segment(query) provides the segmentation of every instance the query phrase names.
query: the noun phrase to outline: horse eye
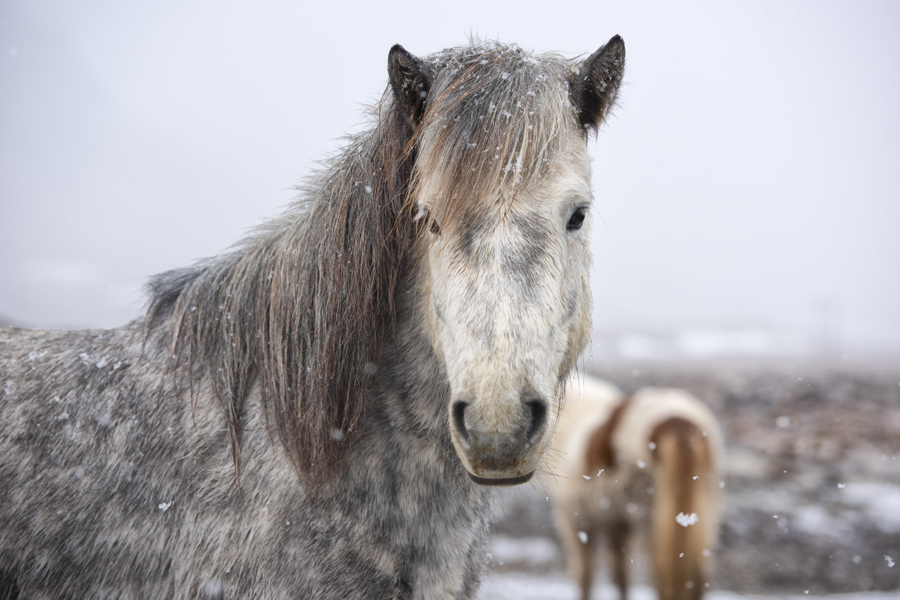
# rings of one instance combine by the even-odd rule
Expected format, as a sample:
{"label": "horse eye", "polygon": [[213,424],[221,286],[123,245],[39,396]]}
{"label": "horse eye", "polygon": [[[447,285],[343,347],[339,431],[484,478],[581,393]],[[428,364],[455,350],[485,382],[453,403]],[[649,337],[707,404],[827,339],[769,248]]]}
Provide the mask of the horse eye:
{"label": "horse eye", "polygon": [[583,207],[579,207],[574,211],[569,220],[566,227],[567,231],[574,231],[579,230],[582,226],[585,219],[586,213],[586,209]]}
{"label": "horse eye", "polygon": [[420,207],[418,212],[413,220],[418,224],[424,223],[428,223],[428,231],[430,231],[432,235],[438,235],[441,231],[441,226],[434,217],[431,216],[431,212],[425,207]]}
{"label": "horse eye", "polygon": [[428,223],[430,234],[437,236],[440,232],[440,225],[432,216],[426,208],[420,208],[418,213],[415,218],[414,221],[421,223],[422,222]]}

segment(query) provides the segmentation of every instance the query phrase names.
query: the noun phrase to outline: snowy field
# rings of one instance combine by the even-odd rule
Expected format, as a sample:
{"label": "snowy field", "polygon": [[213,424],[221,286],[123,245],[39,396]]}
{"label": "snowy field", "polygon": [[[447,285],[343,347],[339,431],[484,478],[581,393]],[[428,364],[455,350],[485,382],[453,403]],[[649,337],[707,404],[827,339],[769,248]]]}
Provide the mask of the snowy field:
{"label": "snowy field", "polygon": [[[564,560],[556,543],[549,538],[537,537],[517,539],[498,534],[492,541],[490,557],[494,570],[485,576],[478,598],[484,600],[577,600],[579,596],[578,588],[563,570]],[[864,592],[823,594],[806,590],[802,593],[739,593],[712,588],[704,598],[708,600],[770,600],[774,599],[799,600],[810,598],[827,598],[831,600],[895,600],[900,598],[900,590],[888,592]],[[629,600],[658,600],[654,590],[645,583],[647,576],[639,561],[633,572],[633,578],[640,582],[632,586],[629,592]],[[618,599],[618,590],[605,579],[605,574],[597,570],[594,575],[600,581],[596,584],[591,599],[604,600]],[[510,571],[510,565],[516,565]]]}
{"label": "snowy field", "polygon": [[[563,570],[564,561],[557,545],[552,539],[541,537],[517,539],[498,534],[492,541],[490,557],[494,570],[485,576],[478,598],[484,600],[575,600],[579,598],[578,588]],[[704,597],[708,600],[804,600],[810,598],[827,598],[831,600],[892,600],[900,598],[900,590],[889,592],[870,592],[818,594],[808,590],[804,593],[742,593],[713,589]],[[605,574],[595,571],[595,575],[600,581],[595,586],[591,599],[604,600],[618,599],[618,590],[604,579]],[[638,583],[629,590],[629,600],[658,600],[654,590],[644,583]],[[633,574],[636,580],[646,581],[646,574],[639,563]],[[516,565],[510,570],[509,565]]]}
{"label": "snowy field", "polygon": [[[578,588],[563,574],[542,575],[508,574],[494,574],[486,578],[481,588],[478,600],[578,600]],[[789,595],[780,594],[764,595],[746,595],[723,591],[712,591],[703,598],[707,600],[771,600],[775,598],[786,600],[805,600],[809,598],[827,598],[831,600],[896,600],[900,596],[900,592],[864,592],[849,594],[833,594],[822,596],[809,594]],[[603,600],[611,600],[619,598],[617,590],[609,584],[600,584],[592,595],[592,599]],[[642,585],[630,589],[629,600],[659,600],[652,589]]]}

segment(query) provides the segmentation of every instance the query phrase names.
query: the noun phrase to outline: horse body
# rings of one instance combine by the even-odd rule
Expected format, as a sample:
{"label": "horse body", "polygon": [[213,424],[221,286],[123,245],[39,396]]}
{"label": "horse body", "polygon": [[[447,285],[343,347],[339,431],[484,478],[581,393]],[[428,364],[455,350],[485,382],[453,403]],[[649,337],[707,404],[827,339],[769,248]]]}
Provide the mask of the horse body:
{"label": "horse body", "polygon": [[721,436],[715,417],[701,401],[679,389],[643,388],[628,398],[611,385],[585,378],[582,390],[570,389],[554,443],[555,459],[549,465],[550,471],[560,478],[554,489],[554,517],[568,557],[570,569],[586,600],[590,596],[594,555],[600,539],[606,535],[613,564],[613,577],[623,599],[627,596],[629,540],[636,531],[649,536],[648,547],[653,559],[653,573],[659,597],[688,600],[702,597],[709,575],[709,558],[718,534],[718,458],[721,453]]}
{"label": "horse body", "polygon": [[600,124],[614,99],[624,65],[624,45],[616,37],[581,64],[497,44],[459,48],[419,60],[397,45],[388,56],[390,87],[373,111],[376,123],[308,184],[297,204],[226,254],[151,279],[148,316],[117,330],[76,332],[0,331],[0,596],[35,598],[474,598],[487,537],[491,487],[529,480],[550,442],[563,383],[590,329],[586,211],[591,201],[586,133]]}
{"label": "horse body", "polygon": [[[13,358],[2,363],[7,400],[0,404],[5,431],[0,470],[0,504],[4,520],[0,565],[16,575],[23,598],[243,598],[407,598],[424,598],[469,597],[477,585],[488,522],[488,489],[470,483],[450,444],[448,433],[433,425],[427,432],[415,421],[427,418],[411,407],[415,399],[399,390],[428,388],[418,376],[428,369],[409,369],[386,363],[381,370],[394,385],[381,389],[362,427],[393,427],[391,436],[362,434],[347,458],[346,470],[335,489],[307,495],[279,444],[266,429],[257,390],[251,390],[243,419],[241,495],[236,492],[230,444],[220,406],[200,390],[196,402],[171,403],[171,381],[159,388],[166,345],[150,343],[141,353],[142,332],[137,326],[120,330],[77,333],[13,332],[0,340],[4,356]],[[38,400],[32,403],[11,404],[8,400],[21,395]],[[22,453],[24,443],[36,451]]]}

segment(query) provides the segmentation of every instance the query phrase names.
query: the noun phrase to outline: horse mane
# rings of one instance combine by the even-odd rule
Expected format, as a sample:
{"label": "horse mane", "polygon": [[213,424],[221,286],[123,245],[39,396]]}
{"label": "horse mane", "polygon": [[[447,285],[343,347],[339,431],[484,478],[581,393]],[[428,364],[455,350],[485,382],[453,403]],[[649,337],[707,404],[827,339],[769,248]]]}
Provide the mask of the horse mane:
{"label": "horse mane", "polygon": [[177,370],[180,394],[186,379],[193,386],[197,366],[204,370],[226,413],[235,465],[239,476],[243,406],[252,385],[257,381],[265,416],[273,426],[300,476],[332,466],[340,453],[341,442],[357,428],[383,339],[388,334],[394,313],[394,300],[414,234],[412,220],[402,218],[413,159],[408,151],[409,133],[396,107],[386,97],[374,109],[377,120],[373,130],[351,139],[348,148],[302,186],[300,197],[281,217],[258,228],[231,251],[188,268],[159,274],[150,281],[149,327],[163,320],[170,325],[169,364]]}
{"label": "horse mane", "polygon": [[193,396],[199,377],[206,375],[226,414],[236,472],[239,479],[243,406],[252,386],[257,383],[266,420],[273,426],[300,478],[313,485],[337,463],[348,440],[353,437],[367,399],[382,346],[392,331],[396,312],[395,297],[409,270],[420,227],[415,226],[413,203],[421,186],[440,180],[442,190],[453,190],[453,194],[438,193],[438,219],[497,198],[485,198],[485,193],[520,185],[540,177],[562,144],[559,133],[565,119],[577,119],[564,82],[570,62],[553,55],[537,60],[516,47],[496,44],[475,44],[447,51],[422,59],[435,76],[421,123],[411,128],[408,115],[388,90],[373,108],[374,128],[351,139],[348,146],[300,188],[300,197],[282,216],[256,229],[229,252],[186,268],[159,274],[149,282],[150,302],[146,319],[147,329],[169,326],[168,371],[175,373],[176,391],[182,395],[186,381]]}

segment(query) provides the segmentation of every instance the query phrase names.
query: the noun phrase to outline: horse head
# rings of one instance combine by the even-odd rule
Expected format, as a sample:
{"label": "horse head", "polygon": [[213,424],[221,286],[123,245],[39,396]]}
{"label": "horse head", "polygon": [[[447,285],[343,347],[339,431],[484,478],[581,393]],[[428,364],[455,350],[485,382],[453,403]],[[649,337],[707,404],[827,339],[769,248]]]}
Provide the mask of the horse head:
{"label": "horse head", "polygon": [[598,128],[614,101],[624,70],[624,45],[618,35],[583,62],[574,64],[554,56],[532,56],[516,48],[483,46],[466,53],[418,59],[396,45],[389,55],[389,75],[396,103],[402,108],[410,126],[415,165],[410,197],[421,232],[416,271],[419,304],[434,352],[445,372],[450,391],[446,414],[454,448],[472,480],[485,485],[510,485],[527,481],[537,468],[552,439],[564,381],[588,339],[591,328],[590,256],[589,239],[592,193],[587,145],[588,130]]}

